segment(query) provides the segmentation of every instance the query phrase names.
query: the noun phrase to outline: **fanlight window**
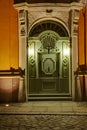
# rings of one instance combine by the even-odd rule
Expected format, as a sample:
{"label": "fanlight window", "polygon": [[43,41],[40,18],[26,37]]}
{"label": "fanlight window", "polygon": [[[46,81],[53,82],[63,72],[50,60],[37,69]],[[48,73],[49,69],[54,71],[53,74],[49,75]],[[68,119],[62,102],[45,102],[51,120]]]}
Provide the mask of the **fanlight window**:
{"label": "fanlight window", "polygon": [[68,36],[68,32],[67,31],[61,23],[55,21],[49,20],[45,20],[47,21],[43,21],[39,23],[38,23],[35,25],[33,27],[30,31],[29,36],[32,37],[36,37],[41,33],[48,30],[51,30],[59,34],[60,37],[67,37]]}
{"label": "fanlight window", "polygon": [[49,49],[47,48],[54,49],[55,48],[55,44],[58,39],[59,36],[55,33],[52,31],[44,31],[44,33],[41,33],[40,38],[40,40],[42,44],[44,49]]}

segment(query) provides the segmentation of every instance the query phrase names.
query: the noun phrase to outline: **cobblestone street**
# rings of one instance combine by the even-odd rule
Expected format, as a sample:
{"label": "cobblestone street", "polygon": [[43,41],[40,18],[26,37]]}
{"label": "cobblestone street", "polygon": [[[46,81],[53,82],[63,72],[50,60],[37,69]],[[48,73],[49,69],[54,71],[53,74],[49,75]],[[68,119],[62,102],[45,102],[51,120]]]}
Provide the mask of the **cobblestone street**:
{"label": "cobblestone street", "polygon": [[0,130],[87,130],[87,102],[82,102],[64,101],[48,101],[44,102],[32,102],[20,103],[4,104],[0,104]]}
{"label": "cobblestone street", "polygon": [[87,130],[87,116],[85,115],[0,115],[0,130]]}

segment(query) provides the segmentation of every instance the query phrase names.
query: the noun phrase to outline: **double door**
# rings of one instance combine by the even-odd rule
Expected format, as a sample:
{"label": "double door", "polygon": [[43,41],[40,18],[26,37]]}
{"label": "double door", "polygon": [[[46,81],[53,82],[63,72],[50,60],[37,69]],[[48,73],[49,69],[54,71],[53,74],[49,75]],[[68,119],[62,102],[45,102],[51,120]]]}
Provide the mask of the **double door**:
{"label": "double door", "polygon": [[[67,39],[67,38],[63,40],[54,40],[53,42],[52,38],[49,40],[50,39],[48,36],[48,40],[46,39],[42,41],[40,40],[35,39],[29,40],[28,55],[28,94],[31,95],[42,95],[40,96],[47,95],[60,95],[69,94],[70,90],[69,81],[70,72],[69,67],[70,69],[70,62],[69,64],[70,59],[69,48],[69,42]],[[49,44],[49,41],[52,41],[52,43]],[[45,37],[44,35],[43,38]],[[46,37],[47,39],[47,36]]]}

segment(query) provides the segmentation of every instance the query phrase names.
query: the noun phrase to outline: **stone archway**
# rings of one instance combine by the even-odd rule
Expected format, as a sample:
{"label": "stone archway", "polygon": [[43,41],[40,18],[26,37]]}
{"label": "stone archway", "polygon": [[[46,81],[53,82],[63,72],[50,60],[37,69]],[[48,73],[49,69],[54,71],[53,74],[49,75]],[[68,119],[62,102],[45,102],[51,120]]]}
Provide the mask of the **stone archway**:
{"label": "stone archway", "polygon": [[31,30],[30,29],[28,44],[28,91],[29,99],[39,98],[40,99],[52,99],[61,98],[65,99],[65,98],[69,99],[71,98],[70,96],[71,90],[69,81],[70,75],[70,54],[69,49],[70,51],[69,44],[70,44],[69,39],[69,35],[67,31],[63,25],[62,24],[55,21],[49,20],[45,20],[47,21],[43,21],[33,26]]}

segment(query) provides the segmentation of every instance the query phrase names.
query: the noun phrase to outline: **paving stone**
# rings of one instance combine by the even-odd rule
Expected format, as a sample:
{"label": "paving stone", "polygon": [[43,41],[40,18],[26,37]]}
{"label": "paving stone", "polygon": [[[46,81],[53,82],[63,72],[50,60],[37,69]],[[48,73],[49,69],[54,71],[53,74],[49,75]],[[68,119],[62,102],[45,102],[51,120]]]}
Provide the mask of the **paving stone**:
{"label": "paving stone", "polygon": [[7,115],[9,116],[5,115],[0,115],[0,130],[87,130],[87,116],[85,115],[80,115],[82,116],[76,115]]}
{"label": "paving stone", "polygon": [[6,114],[4,113],[9,114],[56,114],[67,113],[65,114],[70,113],[83,113],[87,114],[87,102],[82,102],[66,101],[47,101],[43,102],[39,101],[37,102],[33,102],[17,103],[11,103],[7,106],[9,107],[6,107],[6,104],[0,104],[0,113],[2,114]]}
{"label": "paving stone", "polygon": [[[29,102],[31,103],[26,103],[10,104],[9,107],[5,107],[5,105],[0,105],[0,130],[87,130],[87,102],[84,103],[80,102],[81,103],[77,102]],[[39,110],[38,108],[39,106]],[[56,111],[55,109],[56,107]]]}

